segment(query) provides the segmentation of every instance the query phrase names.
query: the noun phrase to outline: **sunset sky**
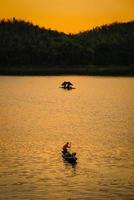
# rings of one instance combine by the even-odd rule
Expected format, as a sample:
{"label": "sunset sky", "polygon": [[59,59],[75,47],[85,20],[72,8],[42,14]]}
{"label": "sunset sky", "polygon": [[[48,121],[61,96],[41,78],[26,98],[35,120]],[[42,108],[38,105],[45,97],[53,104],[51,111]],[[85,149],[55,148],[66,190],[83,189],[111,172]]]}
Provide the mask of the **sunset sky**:
{"label": "sunset sky", "polygon": [[11,18],[13,17],[26,20],[38,25],[42,27],[54,29],[68,33],[75,33],[93,28],[94,27],[108,23],[111,23],[116,21],[120,22],[124,22],[134,20],[134,0],[0,0],[0,18]]}

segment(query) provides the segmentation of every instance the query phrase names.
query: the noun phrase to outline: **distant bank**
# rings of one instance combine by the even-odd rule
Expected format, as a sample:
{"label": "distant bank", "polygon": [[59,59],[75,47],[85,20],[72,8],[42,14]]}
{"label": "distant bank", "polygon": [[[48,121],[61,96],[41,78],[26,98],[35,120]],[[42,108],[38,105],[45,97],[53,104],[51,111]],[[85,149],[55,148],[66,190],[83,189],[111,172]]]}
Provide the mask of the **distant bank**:
{"label": "distant bank", "polygon": [[56,67],[48,66],[42,66],[38,67],[34,66],[30,66],[12,67],[0,67],[0,75],[43,75],[41,76],[48,75],[89,75],[108,76],[134,76],[134,66],[98,66],[92,65],[90,66],[54,66]]}
{"label": "distant bank", "polygon": [[125,23],[113,23],[109,25],[105,25],[89,30],[75,34],[67,34],[40,27],[31,23],[20,20],[14,19],[0,20],[0,74],[4,75],[52,75],[69,74],[92,75],[121,75],[134,76],[134,21],[129,22]]}

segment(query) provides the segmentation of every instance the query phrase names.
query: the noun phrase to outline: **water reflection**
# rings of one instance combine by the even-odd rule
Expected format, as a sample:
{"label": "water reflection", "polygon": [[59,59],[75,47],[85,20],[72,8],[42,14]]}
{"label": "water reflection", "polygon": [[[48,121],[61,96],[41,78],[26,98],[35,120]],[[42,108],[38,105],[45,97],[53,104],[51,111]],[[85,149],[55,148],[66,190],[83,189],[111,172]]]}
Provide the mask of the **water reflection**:
{"label": "water reflection", "polygon": [[66,162],[63,158],[64,167],[65,165],[66,169],[71,169],[72,168],[76,174],[77,165],[77,162],[73,163],[71,163],[67,161]]}
{"label": "water reflection", "polygon": [[[21,199],[36,199],[40,200],[45,199],[57,200],[64,199],[80,199],[78,200],[101,199],[105,200],[132,199],[133,197],[134,178],[133,174],[134,152],[133,146],[134,142],[134,103],[134,78],[113,78],[73,76],[69,76],[68,79],[73,82],[77,89],[66,92],[59,88],[60,83],[67,78],[61,76],[59,77],[0,77],[0,146],[0,158],[1,162],[0,169],[0,199],[12,199],[16,200]],[[78,162],[74,166],[62,159],[60,149],[65,141],[71,141],[73,145],[73,151],[78,153]]]}

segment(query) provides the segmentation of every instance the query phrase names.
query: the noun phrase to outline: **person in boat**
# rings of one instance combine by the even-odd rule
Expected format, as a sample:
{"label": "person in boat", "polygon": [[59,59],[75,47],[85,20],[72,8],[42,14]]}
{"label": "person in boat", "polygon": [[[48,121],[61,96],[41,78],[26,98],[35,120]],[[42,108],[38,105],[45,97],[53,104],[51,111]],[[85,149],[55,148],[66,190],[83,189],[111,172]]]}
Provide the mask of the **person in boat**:
{"label": "person in boat", "polygon": [[65,88],[66,88],[67,82],[65,80],[61,85]]}
{"label": "person in boat", "polygon": [[63,154],[68,154],[69,152],[68,153],[68,148],[70,148],[69,142],[68,142],[65,144],[64,145],[62,149],[63,149]]}
{"label": "person in boat", "polygon": [[73,85],[69,80],[67,83],[67,88],[71,88]]}

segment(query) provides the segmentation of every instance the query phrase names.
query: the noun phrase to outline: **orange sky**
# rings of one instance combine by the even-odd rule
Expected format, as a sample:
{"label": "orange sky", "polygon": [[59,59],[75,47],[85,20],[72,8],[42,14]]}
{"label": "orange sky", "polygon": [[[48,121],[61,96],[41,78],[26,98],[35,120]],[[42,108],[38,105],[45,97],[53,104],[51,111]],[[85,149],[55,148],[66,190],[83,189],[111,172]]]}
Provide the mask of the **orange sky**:
{"label": "orange sky", "polygon": [[96,26],[117,21],[120,22],[124,22],[134,20],[134,0],[0,0],[0,18],[10,18],[15,17],[20,19],[24,19],[44,27],[54,29],[68,33],[75,33],[86,30],[90,29]]}

